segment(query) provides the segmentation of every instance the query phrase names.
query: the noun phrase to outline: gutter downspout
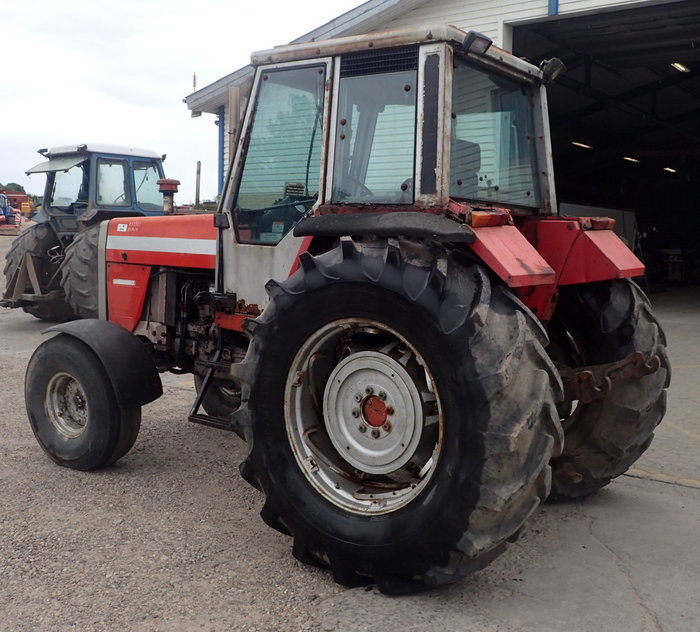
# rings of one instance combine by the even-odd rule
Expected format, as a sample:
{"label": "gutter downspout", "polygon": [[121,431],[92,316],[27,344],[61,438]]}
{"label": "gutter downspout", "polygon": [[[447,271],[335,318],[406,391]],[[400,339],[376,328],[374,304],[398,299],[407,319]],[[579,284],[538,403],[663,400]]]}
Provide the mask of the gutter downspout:
{"label": "gutter downspout", "polygon": [[217,117],[218,133],[218,194],[221,195],[224,183],[224,154],[225,146],[224,142],[225,138],[225,106],[219,106]]}

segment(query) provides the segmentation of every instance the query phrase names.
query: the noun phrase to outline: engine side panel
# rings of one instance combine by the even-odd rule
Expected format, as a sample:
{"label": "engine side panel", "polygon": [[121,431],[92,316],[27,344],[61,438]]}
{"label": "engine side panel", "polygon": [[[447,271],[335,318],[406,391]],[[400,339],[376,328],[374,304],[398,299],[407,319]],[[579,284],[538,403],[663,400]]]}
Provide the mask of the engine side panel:
{"label": "engine side panel", "polygon": [[129,264],[107,263],[108,302],[108,320],[117,323],[129,331],[133,331],[137,324],[142,313],[149,282],[151,266]]}
{"label": "engine side panel", "polygon": [[216,264],[216,252],[217,236],[211,214],[162,217],[138,217],[115,219],[109,222],[107,230],[104,261],[106,298],[104,317],[133,332],[141,319],[149,286],[152,267],[211,270],[212,274]]}

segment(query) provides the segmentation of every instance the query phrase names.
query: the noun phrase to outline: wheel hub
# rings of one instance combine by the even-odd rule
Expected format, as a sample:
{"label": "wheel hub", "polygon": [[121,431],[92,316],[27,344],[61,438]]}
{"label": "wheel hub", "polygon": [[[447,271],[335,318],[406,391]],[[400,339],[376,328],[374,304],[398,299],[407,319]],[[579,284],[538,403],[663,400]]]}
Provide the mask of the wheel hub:
{"label": "wheel hub", "polygon": [[388,409],[385,403],[380,397],[373,395],[365,398],[362,404],[362,416],[365,422],[371,426],[376,427],[381,427],[385,425],[388,417]]}
{"label": "wheel hub", "polygon": [[383,353],[372,351],[362,351],[351,354],[337,365],[329,377],[325,391],[323,405],[328,435],[339,454],[355,468],[370,474],[388,474],[405,465],[411,458],[420,440],[424,421],[420,394],[416,385],[407,371],[398,361]]}
{"label": "wheel hub", "polygon": [[62,436],[69,439],[77,438],[85,429],[88,415],[86,398],[81,385],[74,377],[66,373],[60,373],[53,376],[47,386],[46,410],[48,419]]}

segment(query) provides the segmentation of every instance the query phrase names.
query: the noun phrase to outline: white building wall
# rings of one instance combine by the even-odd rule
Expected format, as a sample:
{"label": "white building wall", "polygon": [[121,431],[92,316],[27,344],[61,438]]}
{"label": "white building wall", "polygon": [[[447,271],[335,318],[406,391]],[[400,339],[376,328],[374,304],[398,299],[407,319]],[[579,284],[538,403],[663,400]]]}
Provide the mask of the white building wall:
{"label": "white building wall", "polygon": [[481,32],[494,40],[495,45],[502,46],[502,24],[504,20],[525,20],[542,16],[547,14],[547,0],[470,0],[436,0],[427,3],[395,19],[375,30],[379,31],[385,28],[401,28],[422,27],[427,25],[444,23]]}
{"label": "white building wall", "polygon": [[626,8],[625,5],[632,5],[659,4],[651,0],[559,0],[559,14],[563,15],[576,12],[581,12],[604,8],[604,9],[613,8]]}
{"label": "white building wall", "polygon": [[[510,25],[548,17],[548,0],[435,0],[426,3],[372,30],[377,31],[387,29],[421,27],[432,24],[447,23],[463,29],[479,31],[493,39],[495,45],[510,50]],[[628,8],[634,5],[641,6],[663,2],[669,0],[559,0],[558,16],[565,17],[602,9]]]}

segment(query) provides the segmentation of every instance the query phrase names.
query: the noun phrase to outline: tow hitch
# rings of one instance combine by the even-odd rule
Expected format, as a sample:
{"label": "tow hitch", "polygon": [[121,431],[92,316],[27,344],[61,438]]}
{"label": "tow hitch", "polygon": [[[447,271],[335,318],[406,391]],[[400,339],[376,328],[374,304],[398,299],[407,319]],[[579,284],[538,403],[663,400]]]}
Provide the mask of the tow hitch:
{"label": "tow hitch", "polygon": [[642,352],[636,351],[620,361],[612,363],[579,367],[570,367],[560,364],[556,364],[562,379],[566,401],[573,401],[577,400],[581,403],[588,403],[606,397],[612,389],[614,381],[634,377],[642,377],[656,372],[661,367],[661,359],[657,354],[647,361]]}

